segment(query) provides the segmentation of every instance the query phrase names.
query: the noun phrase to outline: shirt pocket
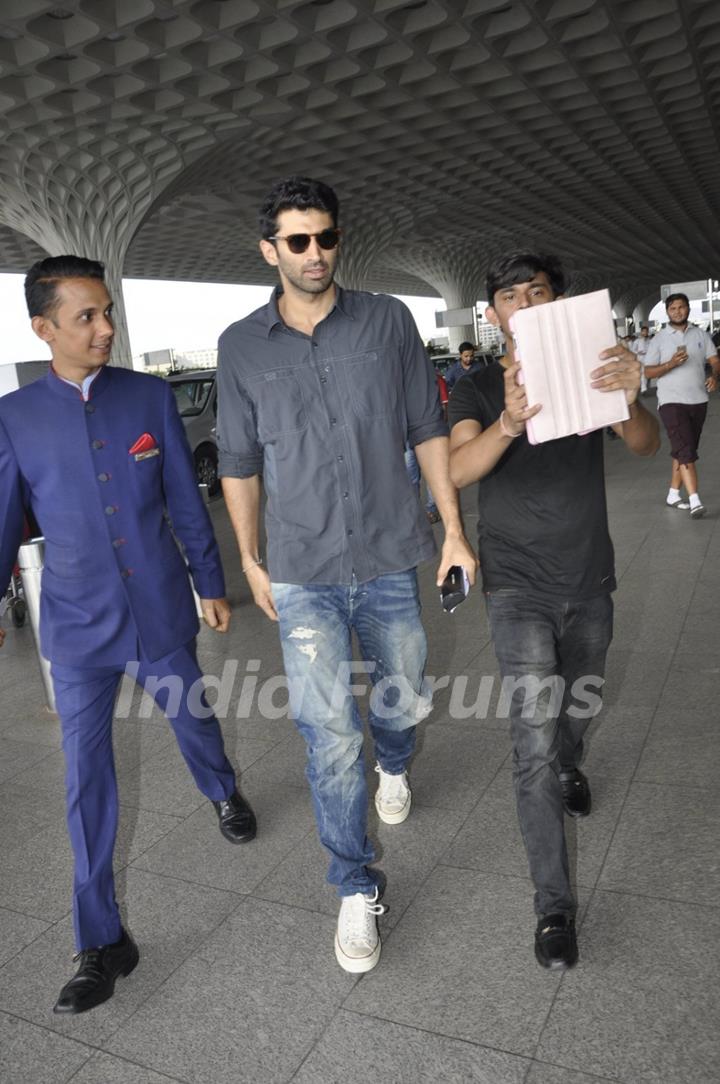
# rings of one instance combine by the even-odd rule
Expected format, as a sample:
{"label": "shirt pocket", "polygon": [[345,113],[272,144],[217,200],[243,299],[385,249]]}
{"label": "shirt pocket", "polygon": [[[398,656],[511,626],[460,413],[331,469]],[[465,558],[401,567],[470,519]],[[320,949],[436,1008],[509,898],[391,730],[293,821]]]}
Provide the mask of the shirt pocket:
{"label": "shirt pocket", "polygon": [[[157,453],[137,460],[133,454],[128,454],[127,469],[127,478],[129,485],[129,491],[125,498],[130,498],[144,506],[149,502],[156,501],[163,501],[162,489],[163,465],[164,452],[157,448]],[[125,480],[120,478],[117,485],[113,486],[114,479],[109,486],[103,487],[100,492],[103,503],[107,503],[105,497],[111,505],[116,496],[118,503],[122,503]]]}
{"label": "shirt pocket", "polygon": [[400,378],[399,371],[393,361],[392,352],[386,348],[378,348],[340,359],[343,369],[346,382],[347,398],[352,406],[352,410],[359,418],[370,419],[390,416],[396,413]]}
{"label": "shirt pocket", "polygon": [[308,426],[308,419],[301,382],[295,370],[290,369],[268,371],[248,382],[248,388],[255,408],[258,437],[262,443],[278,437],[302,431]]}
{"label": "shirt pocket", "polygon": [[145,453],[140,453],[139,457],[129,453],[128,460],[130,469],[135,477],[150,477],[160,472],[163,455],[160,448],[152,449],[151,454]]}

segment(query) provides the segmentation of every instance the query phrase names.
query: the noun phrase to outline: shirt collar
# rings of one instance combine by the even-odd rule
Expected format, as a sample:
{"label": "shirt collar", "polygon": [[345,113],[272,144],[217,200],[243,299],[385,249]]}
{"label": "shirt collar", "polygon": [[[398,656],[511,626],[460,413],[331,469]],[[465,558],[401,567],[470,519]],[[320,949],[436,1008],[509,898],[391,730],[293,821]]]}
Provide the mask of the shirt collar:
{"label": "shirt collar", "polygon": [[[283,292],[282,285],[277,285],[274,289],[267,305],[267,336],[269,337],[276,326],[284,327],[285,325],[279,312],[278,301]],[[334,305],[326,317],[326,320],[337,309],[343,316],[351,320],[355,319],[350,311],[349,302],[349,292],[345,290],[336,283],[335,285],[336,293]]]}
{"label": "shirt collar", "polygon": [[278,309],[278,298],[283,293],[282,289],[278,284],[274,289],[267,304],[267,333],[268,338],[276,325],[284,325]]}
{"label": "shirt collar", "polygon": [[350,310],[349,303],[349,292],[345,290],[336,284],[336,299],[334,308],[336,308],[346,317],[351,320],[355,319]]}
{"label": "shirt collar", "polygon": [[[81,395],[84,401],[88,401],[91,385],[99,373],[99,369],[97,371],[87,376],[79,386]],[[66,378],[61,377],[59,378],[72,387],[78,387],[77,383]]]}
{"label": "shirt collar", "polygon": [[107,386],[110,379],[109,365],[104,366],[95,373],[85,378],[81,386],[60,376],[56,372],[51,364],[46,377],[47,382],[52,391],[68,399],[79,399],[83,401],[96,398]]}

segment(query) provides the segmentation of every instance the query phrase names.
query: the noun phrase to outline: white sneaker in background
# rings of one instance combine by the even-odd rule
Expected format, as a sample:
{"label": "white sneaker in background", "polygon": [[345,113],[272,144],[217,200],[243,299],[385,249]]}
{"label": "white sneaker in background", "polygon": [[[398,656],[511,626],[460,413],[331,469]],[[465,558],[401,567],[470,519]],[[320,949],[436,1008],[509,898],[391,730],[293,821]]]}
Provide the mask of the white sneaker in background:
{"label": "white sneaker in background", "polygon": [[394,775],[385,772],[378,764],[374,769],[379,776],[379,785],[375,797],[375,804],[378,815],[383,822],[389,824],[396,824],[401,823],[408,817],[411,806],[411,793],[405,772]]}
{"label": "white sneaker in background", "polygon": [[364,973],[374,968],[379,961],[381,950],[381,944],[376,918],[387,911],[387,907],[379,902],[379,894],[377,886],[371,896],[358,893],[342,898],[335,940],[335,952],[337,961],[343,969],[351,973]]}
{"label": "white sneaker in background", "polygon": [[683,500],[679,498],[675,500],[668,498],[665,503],[670,507],[680,510],[686,510],[691,507],[689,502]]}

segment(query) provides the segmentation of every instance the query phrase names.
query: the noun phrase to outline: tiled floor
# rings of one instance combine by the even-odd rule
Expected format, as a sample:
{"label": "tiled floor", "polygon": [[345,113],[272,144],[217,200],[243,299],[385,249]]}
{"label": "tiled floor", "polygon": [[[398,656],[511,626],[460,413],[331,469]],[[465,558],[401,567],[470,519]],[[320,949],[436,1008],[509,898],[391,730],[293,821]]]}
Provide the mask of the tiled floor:
{"label": "tiled floor", "polygon": [[[720,758],[718,615],[720,608],[720,401],[712,402],[699,467],[709,516],[699,523],[663,506],[668,470],[667,447],[652,462],[633,459],[619,442],[606,444],[609,503],[620,580],[604,712],[592,727],[586,766],[593,785],[593,815],[567,828],[580,906],[580,964],[563,976],[543,972],[534,961],[532,895],[512,802],[507,723],[493,714],[478,719],[495,666],[480,597],[476,594],[451,617],[440,612],[430,567],[421,570],[431,674],[468,677],[437,693],[434,714],[422,726],[413,772],[414,814],[401,827],[380,825],[372,812],[370,829],[389,880],[382,961],[373,973],[356,979],[337,968],[332,945],[336,904],[316,837],[303,772],[303,747],[268,680],[281,673],[276,629],[251,605],[237,566],[223,503],[211,506],[235,603],[234,630],[224,640],[204,630],[199,643],[207,674],[233,676],[223,727],[228,748],[259,816],[259,837],[250,847],[230,848],[217,831],[213,810],[194,787],[164,720],[135,697],[114,726],[123,817],[117,850],[118,890],[126,921],[140,944],[141,964],[108,1004],[77,1018],[55,1017],[50,1010],[61,984],[71,974],[70,855],[65,835],[58,725],[46,712],[29,629],[9,632],[0,667],[0,1084],[308,1084],[434,1081],[485,1084],[716,1084],[719,1078],[720,802],[715,784]],[[469,532],[474,530],[474,494],[464,494]]]}

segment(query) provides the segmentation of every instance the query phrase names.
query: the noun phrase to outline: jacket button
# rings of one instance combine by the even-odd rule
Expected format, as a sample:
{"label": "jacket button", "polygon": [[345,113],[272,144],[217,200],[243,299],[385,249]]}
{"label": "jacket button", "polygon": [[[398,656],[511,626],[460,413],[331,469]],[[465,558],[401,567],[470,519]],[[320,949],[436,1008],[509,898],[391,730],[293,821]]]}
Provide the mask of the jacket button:
{"label": "jacket button", "polygon": [[98,476],[98,480],[102,482],[106,482],[110,480],[110,476],[109,474],[105,472],[101,472]]}
{"label": "jacket button", "polygon": [[90,414],[94,413],[96,408],[95,408],[94,404],[88,402],[86,403],[85,404],[85,412],[89,414]]}
{"label": "jacket button", "polygon": [[122,568],[121,573],[122,578],[127,579],[131,577],[133,573],[131,569],[123,569]]}
{"label": "jacket button", "polygon": [[117,510],[115,506],[106,506],[105,509],[105,514],[109,516],[114,515]]}
{"label": "jacket button", "polygon": [[96,450],[98,450],[104,447],[105,442],[98,439],[96,439],[91,442],[91,447]]}
{"label": "jacket button", "polygon": [[123,538],[117,538],[112,541],[112,546],[116,549],[125,544],[126,540]]}

